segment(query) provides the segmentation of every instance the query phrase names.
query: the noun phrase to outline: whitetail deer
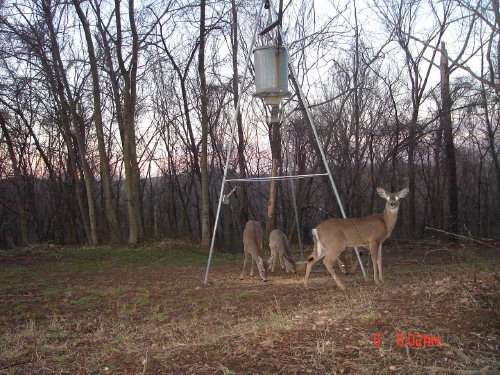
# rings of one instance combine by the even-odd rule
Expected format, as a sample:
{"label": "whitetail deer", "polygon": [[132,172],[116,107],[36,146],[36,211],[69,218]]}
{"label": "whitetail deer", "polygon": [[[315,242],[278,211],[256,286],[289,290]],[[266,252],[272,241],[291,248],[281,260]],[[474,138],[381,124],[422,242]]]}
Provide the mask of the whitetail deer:
{"label": "whitetail deer", "polygon": [[295,262],[292,257],[286,235],[279,229],[274,229],[276,230],[271,231],[269,238],[269,245],[271,252],[271,256],[268,261],[269,266],[268,270],[274,273],[276,265],[279,259],[280,265],[282,270],[286,269],[286,273],[295,273],[296,271]]}
{"label": "whitetail deer", "polygon": [[383,282],[382,263],[382,245],[390,236],[394,228],[397,218],[400,201],[399,200],[407,195],[409,190],[406,188],[397,193],[390,193],[381,188],[377,188],[378,195],[387,200],[384,212],[359,218],[333,219],[328,220],[321,223],[312,231],[314,246],[313,252],[308,258],[304,284],[307,287],[309,276],[314,263],[324,257],[323,263],[335,281],[338,287],[345,291],[343,283],[338,278],[333,268],[333,263],[344,250],[346,246],[352,247],[357,246],[368,247],[372,258],[374,279],[375,283]]}
{"label": "whitetail deer", "polygon": [[[346,250],[340,254],[337,260],[339,267],[341,271],[344,275],[351,274],[355,273],[356,269],[357,269],[358,263],[357,259],[354,253],[354,249],[349,249],[351,250]],[[360,257],[362,255],[361,251],[360,253]]]}
{"label": "whitetail deer", "polygon": [[263,237],[263,231],[259,222],[250,220],[246,223],[243,234],[244,254],[244,260],[243,269],[241,273],[240,280],[244,277],[247,259],[250,256],[251,269],[250,276],[254,276],[254,261],[256,265],[262,281],[267,281],[266,269],[266,265],[262,257]]}

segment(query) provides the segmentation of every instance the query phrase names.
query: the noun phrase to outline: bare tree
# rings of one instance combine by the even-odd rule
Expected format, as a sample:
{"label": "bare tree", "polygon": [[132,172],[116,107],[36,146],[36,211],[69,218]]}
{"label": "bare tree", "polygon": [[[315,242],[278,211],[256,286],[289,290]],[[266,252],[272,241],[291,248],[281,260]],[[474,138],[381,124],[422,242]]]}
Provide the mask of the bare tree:
{"label": "bare tree", "polygon": [[25,199],[23,177],[19,165],[18,159],[16,155],[14,145],[8,128],[7,121],[3,113],[0,110],[0,129],[1,129],[6,142],[13,170],[13,181],[17,191],[16,197],[17,203],[17,212],[21,237],[21,244],[26,246],[29,242],[28,235],[28,228],[25,207],[26,204]]}
{"label": "bare tree", "polygon": [[[426,41],[420,49],[410,44],[411,36],[414,32],[417,15],[420,9],[420,2],[403,2],[388,0],[383,2],[383,6],[376,6],[388,31],[399,45],[404,55],[408,78],[411,84],[411,116],[408,126],[408,174],[409,200],[409,224],[413,231],[417,233],[416,200],[416,150],[417,140],[421,131],[419,127],[419,116],[422,103],[425,99],[425,95],[430,74],[437,51],[429,47],[431,41],[436,39],[439,43],[445,31],[446,20],[450,12],[450,4],[445,2],[443,6],[443,22],[427,36]],[[431,50],[430,65],[427,61],[426,53]]]}
{"label": "bare tree", "polygon": [[446,166],[448,187],[449,224],[449,228],[453,233],[457,233],[458,229],[458,192],[456,168],[455,151],[453,136],[451,113],[452,108],[449,78],[450,73],[448,63],[447,53],[444,42],[441,43],[441,61],[440,65],[441,77],[441,114],[440,119],[444,137],[445,147]]}
{"label": "bare tree", "polygon": [[200,0],[200,31],[199,42],[198,69],[200,84],[201,121],[201,144],[202,148],[200,161],[201,179],[201,245],[207,249],[210,245],[210,211],[208,182],[208,130],[209,126],[208,121],[208,110],[207,87],[205,69],[205,47],[207,32],[205,24],[206,20],[206,0]]}
{"label": "bare tree", "polygon": [[78,114],[77,105],[73,96],[62,59],[53,18],[56,11],[52,4],[52,0],[42,0],[43,15],[49,32],[50,40],[50,50],[52,59],[55,78],[58,83],[57,88],[57,92],[64,107],[70,107],[63,110],[65,118],[70,112],[70,119],[62,121],[71,121],[74,130],[73,134],[76,139],[79,158],[83,172],[88,208],[91,233],[91,237],[90,241],[92,245],[97,245],[98,241],[97,230],[97,221],[95,203],[93,189],[93,177],[91,173],[86,154],[84,135],[84,123],[82,117]]}
{"label": "bare tree", "polygon": [[[233,99],[235,109],[240,95],[239,91],[238,58],[238,40],[239,36],[238,31],[238,9],[235,0],[231,0],[231,39],[232,61],[233,75],[232,79]],[[241,110],[236,115],[238,138],[238,145],[237,149],[239,170],[241,178],[246,178],[246,168],[245,147],[245,143]],[[240,224],[243,227],[249,219],[249,203],[248,192],[246,184],[243,184],[241,188],[241,211]]]}
{"label": "bare tree", "polygon": [[93,90],[92,89],[94,112],[94,122],[97,138],[100,162],[100,168],[105,212],[112,241],[115,242],[119,240],[119,231],[115,208],[113,202],[111,187],[111,180],[108,156],[107,155],[104,137],[101,107],[101,92],[98,69],[98,63],[93,41],[89,22],[81,6],[81,0],[72,0],[83,28],[86,42],[91,73]]}

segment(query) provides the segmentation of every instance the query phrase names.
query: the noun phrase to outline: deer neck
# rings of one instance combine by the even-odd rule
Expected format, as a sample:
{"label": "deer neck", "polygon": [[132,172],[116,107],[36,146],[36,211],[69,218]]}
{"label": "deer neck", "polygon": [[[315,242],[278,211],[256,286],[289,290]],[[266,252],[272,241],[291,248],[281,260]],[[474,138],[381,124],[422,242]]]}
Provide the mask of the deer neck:
{"label": "deer neck", "polygon": [[387,232],[387,238],[391,235],[396,223],[398,215],[398,211],[399,207],[394,209],[389,207],[390,206],[386,205],[383,215],[384,220]]}

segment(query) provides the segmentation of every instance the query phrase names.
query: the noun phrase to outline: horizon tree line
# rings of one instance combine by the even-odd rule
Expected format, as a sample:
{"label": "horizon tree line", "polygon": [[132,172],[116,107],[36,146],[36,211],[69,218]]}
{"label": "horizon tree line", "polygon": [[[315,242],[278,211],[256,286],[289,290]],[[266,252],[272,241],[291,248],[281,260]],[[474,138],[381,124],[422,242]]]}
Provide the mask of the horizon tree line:
{"label": "horizon tree line", "polygon": [[[230,124],[237,115],[236,151],[229,170],[233,176],[246,177],[323,172],[321,158],[302,111],[309,105],[348,215],[362,216],[382,208],[374,190],[378,185],[393,191],[409,186],[409,201],[403,203],[397,234],[410,237],[424,234],[427,227],[482,237],[498,237],[500,166],[498,158],[500,115],[500,18],[497,0],[428,2],[385,0],[369,2],[332,5],[331,15],[315,8],[314,2],[302,1],[286,7],[284,28],[299,81],[309,99],[302,104],[294,94],[287,102],[287,125],[267,123],[263,105],[252,97],[251,79],[241,93],[238,88],[259,1],[195,2],[180,0],[135,4],[133,0],[5,1],[0,3],[0,247],[46,242],[66,244],[138,243],[152,239],[171,238],[193,239],[208,247],[223,170]],[[217,244],[222,249],[237,247],[245,220],[256,219],[267,224],[267,232],[279,226],[292,238],[296,238],[293,212],[287,183],[272,187],[268,184],[241,184],[229,206],[224,206]],[[327,179],[316,178],[296,182],[301,235],[308,240],[308,230],[328,216],[341,216]],[[240,95],[243,105],[239,114],[232,113]],[[290,143],[285,145],[284,131],[289,133]],[[425,25],[416,21],[421,17],[428,19]],[[292,156],[287,165],[285,151]],[[273,42],[262,37],[260,44]]]}

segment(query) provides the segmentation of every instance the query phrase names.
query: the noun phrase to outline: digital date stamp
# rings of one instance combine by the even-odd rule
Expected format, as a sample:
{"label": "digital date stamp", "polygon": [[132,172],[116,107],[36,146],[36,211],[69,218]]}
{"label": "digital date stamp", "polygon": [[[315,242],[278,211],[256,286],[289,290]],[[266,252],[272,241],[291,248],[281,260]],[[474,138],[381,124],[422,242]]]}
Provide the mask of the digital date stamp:
{"label": "digital date stamp", "polygon": [[[395,334],[395,342],[397,346],[402,347],[406,346],[411,347],[441,347],[441,339],[439,335],[438,336],[416,333],[410,333],[406,334],[400,333]],[[373,346],[380,347],[382,343],[382,338],[380,333],[374,333],[373,336]]]}

